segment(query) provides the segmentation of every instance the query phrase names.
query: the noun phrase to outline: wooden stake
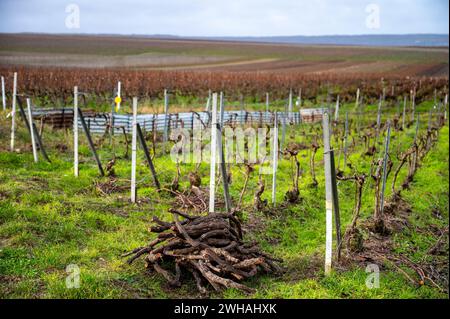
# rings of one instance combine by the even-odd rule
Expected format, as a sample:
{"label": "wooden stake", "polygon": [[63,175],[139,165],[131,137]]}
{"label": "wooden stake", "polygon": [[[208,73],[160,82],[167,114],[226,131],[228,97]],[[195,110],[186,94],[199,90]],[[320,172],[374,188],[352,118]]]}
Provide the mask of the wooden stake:
{"label": "wooden stake", "polygon": [[211,145],[210,150],[211,148],[210,169],[210,179],[209,200],[209,212],[214,214],[215,210],[215,180],[217,148],[217,93],[213,93],[212,98],[212,108],[211,131]]}
{"label": "wooden stake", "polygon": [[15,118],[16,108],[17,88],[17,74],[15,71],[14,75],[13,86],[12,108],[11,115],[11,136],[10,149],[13,153],[15,146]]}
{"label": "wooden stake", "polygon": [[137,145],[137,97],[133,97],[133,103],[132,107],[133,107],[132,130],[132,149],[131,147],[132,152],[131,175],[131,202],[134,203],[136,202],[136,167]]}
{"label": "wooden stake", "polygon": [[[32,147],[33,152],[34,162],[37,163],[38,161],[38,156],[35,139],[34,131],[32,128],[30,131]],[[31,101],[28,97],[26,100],[27,104],[28,116],[28,121],[31,128],[33,127],[33,120],[31,108]]]}
{"label": "wooden stake", "polygon": [[73,121],[73,126],[74,146],[74,176],[78,177],[79,176],[79,172],[78,145],[78,88],[76,85],[74,88],[74,107],[73,114],[74,112]]}

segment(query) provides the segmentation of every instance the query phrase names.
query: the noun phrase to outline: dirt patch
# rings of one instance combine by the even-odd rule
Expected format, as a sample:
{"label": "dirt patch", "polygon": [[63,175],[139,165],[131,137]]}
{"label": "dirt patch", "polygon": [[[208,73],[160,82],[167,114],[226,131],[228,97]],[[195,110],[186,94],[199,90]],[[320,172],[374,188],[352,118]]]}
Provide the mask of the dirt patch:
{"label": "dirt patch", "polygon": [[[352,267],[355,263],[364,267],[369,263],[374,263],[378,265],[393,268],[403,275],[411,284],[417,287],[427,284],[436,288],[443,292],[448,293],[448,254],[449,250],[448,245],[448,226],[442,230],[429,229],[436,235],[440,234],[436,242],[428,251],[427,257],[419,261],[413,261],[404,255],[395,252],[395,244],[391,235],[394,233],[400,233],[411,227],[409,219],[412,210],[410,205],[404,200],[400,196],[396,196],[389,201],[385,207],[383,219],[387,232],[381,235],[372,231],[374,226],[374,221],[369,219],[359,227],[365,230],[365,237],[362,244],[362,248],[357,251],[346,251],[345,257],[341,261],[340,266],[346,268]],[[416,229],[416,231],[426,231],[420,230]]]}

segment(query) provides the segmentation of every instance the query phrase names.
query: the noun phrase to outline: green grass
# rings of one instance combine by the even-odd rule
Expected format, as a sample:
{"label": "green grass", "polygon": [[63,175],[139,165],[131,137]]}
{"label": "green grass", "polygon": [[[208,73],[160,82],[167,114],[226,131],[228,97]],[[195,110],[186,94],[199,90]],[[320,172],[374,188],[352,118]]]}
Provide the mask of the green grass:
{"label": "green grass", "polygon": [[[0,298],[199,298],[194,282],[188,282],[176,290],[170,289],[159,275],[145,273],[143,262],[139,260],[130,266],[119,255],[147,243],[152,238],[147,229],[154,214],[167,221],[172,218],[167,212],[171,198],[155,191],[141,151],[138,157],[138,197],[143,201],[137,204],[130,204],[128,189],[105,197],[96,190],[94,182],[106,182],[108,178],[100,178],[83,137],[80,152],[80,176],[75,178],[72,171],[71,136],[60,131],[51,132],[48,127],[43,137],[53,163],[33,163],[29,142],[23,123],[19,122],[18,154],[5,151],[9,144],[8,121],[0,120],[0,282]],[[262,275],[245,283],[257,289],[256,293],[249,296],[233,289],[212,293],[211,297],[241,298],[448,298],[446,294],[429,285],[418,288],[410,284],[404,276],[388,265],[381,265],[380,288],[371,290],[364,284],[368,275],[363,266],[353,265],[343,269],[337,268],[326,278],[323,273],[325,234],[324,184],[322,164],[323,153],[320,149],[316,157],[318,188],[310,188],[309,159],[308,150],[299,155],[304,172],[300,180],[301,204],[281,206],[272,215],[252,211],[251,205],[258,174],[253,174],[244,197],[243,218],[250,226],[246,235],[248,239],[257,239],[265,251],[283,259],[287,272],[280,275]],[[412,211],[409,218],[412,228],[393,236],[395,252],[418,261],[428,257],[425,252],[436,242],[436,236],[426,231],[431,227],[441,228],[448,225],[448,169],[449,131],[446,125],[440,132],[439,141],[425,158],[409,189],[402,193],[404,199],[411,205]],[[342,224],[344,228],[350,223],[354,199],[354,185],[350,182],[339,182],[339,190]],[[291,185],[291,162],[285,158],[279,163],[277,203],[282,203],[284,194]],[[155,157],[155,164],[163,184],[171,183],[176,166],[166,156]],[[404,133],[392,132],[392,149],[406,149],[413,139],[414,125]],[[239,196],[244,179],[243,167],[232,165],[231,197],[236,200]],[[80,289],[66,289],[66,266],[76,264],[80,269]],[[130,160],[118,159],[115,169],[118,176],[117,185],[127,186],[130,174]],[[362,220],[369,218],[373,210],[373,189],[366,187],[363,194]],[[369,159],[363,156],[360,146],[352,154],[349,160],[361,171],[369,171]],[[296,132],[303,130],[309,131],[309,126],[304,125],[287,131],[287,141],[310,142]],[[107,140],[98,153],[104,164],[111,158],[111,150]],[[209,164],[201,164],[200,169],[203,185],[208,185]],[[188,187],[187,172],[193,169],[193,165],[182,165],[182,187]],[[124,153],[122,136],[116,136],[116,151],[119,156]],[[270,200],[271,176],[266,176],[266,190],[262,198]],[[57,151],[55,146],[58,142],[70,146],[66,152]],[[398,180],[403,180],[407,172],[403,172]],[[429,104],[419,106],[425,111]],[[390,195],[389,180],[386,197]]]}

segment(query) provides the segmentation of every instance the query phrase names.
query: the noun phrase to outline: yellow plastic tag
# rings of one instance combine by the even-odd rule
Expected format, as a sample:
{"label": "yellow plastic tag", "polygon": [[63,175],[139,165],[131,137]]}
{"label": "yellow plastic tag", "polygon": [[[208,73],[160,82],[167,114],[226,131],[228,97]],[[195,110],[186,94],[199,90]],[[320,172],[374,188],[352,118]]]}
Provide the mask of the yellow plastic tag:
{"label": "yellow plastic tag", "polygon": [[117,104],[121,103],[122,100],[120,96],[117,96],[114,101],[115,101],[116,105]]}

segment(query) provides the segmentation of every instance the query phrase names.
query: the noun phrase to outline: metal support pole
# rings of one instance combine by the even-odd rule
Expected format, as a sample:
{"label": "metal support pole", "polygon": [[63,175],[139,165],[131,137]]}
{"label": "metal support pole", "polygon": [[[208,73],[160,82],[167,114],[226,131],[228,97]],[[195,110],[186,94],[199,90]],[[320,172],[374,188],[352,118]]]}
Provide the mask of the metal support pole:
{"label": "metal support pole", "polygon": [[[34,131],[32,128],[30,131],[32,147],[34,162],[37,163],[38,161],[38,156],[36,144],[35,139]],[[28,120],[31,128],[33,125],[33,120],[31,108],[31,101],[28,97],[26,100],[27,104],[28,116]]]}
{"label": "metal support pole", "polygon": [[272,201],[274,208],[276,204],[276,180],[278,161],[278,114],[279,113],[275,112],[275,117],[273,133],[272,137],[273,139],[273,170],[272,191]]}
{"label": "metal support pole", "polygon": [[15,71],[13,81],[13,91],[12,102],[11,121],[11,134],[10,149],[13,153],[15,146],[15,117],[16,109],[17,89],[17,74]]}
{"label": "metal support pole", "polygon": [[74,176],[78,177],[79,175],[79,168],[78,147],[78,88],[76,85],[74,88],[74,107],[73,114],[74,112],[73,119],[73,126],[74,146]]}
{"label": "metal support pole", "polygon": [[214,214],[215,210],[215,183],[216,169],[217,133],[218,133],[217,128],[217,93],[213,93],[212,98],[212,108],[211,131],[211,144],[210,173],[209,206],[209,212]]}
{"label": "metal support pole", "polygon": [[80,108],[78,108],[78,114],[84,131],[90,148],[98,167],[101,176],[105,175],[99,158],[97,153],[93,142],[88,128],[85,121],[84,117]]}
{"label": "metal support pole", "polygon": [[330,144],[329,117],[329,115],[326,111],[323,115],[323,131],[324,153],[325,186],[326,202],[326,234],[325,257],[325,274],[329,275],[331,271],[332,261],[332,223],[333,201],[333,195],[331,167]]}
{"label": "metal support pole", "polygon": [[3,76],[1,78],[2,99],[3,111],[7,110],[6,109],[6,101],[5,84],[5,80]]}
{"label": "metal support pole", "polygon": [[383,174],[382,187],[380,199],[380,212],[381,216],[383,214],[384,206],[384,196],[386,183],[387,173],[387,163],[389,155],[389,149],[391,125],[389,120],[387,123],[387,130],[385,144],[385,150],[383,162]]}
{"label": "metal support pole", "polygon": [[133,107],[132,130],[132,145],[131,152],[132,150],[131,177],[131,202],[134,203],[136,202],[136,194],[137,196],[136,187],[136,170],[137,148],[137,97],[134,97],[132,107]]}
{"label": "metal support pole", "polygon": [[160,190],[161,188],[159,181],[157,177],[156,171],[154,167],[153,162],[150,155],[143,133],[139,124],[138,122],[136,126],[139,140],[142,148],[144,151],[145,156],[151,172],[153,177],[154,183],[157,189]]}

